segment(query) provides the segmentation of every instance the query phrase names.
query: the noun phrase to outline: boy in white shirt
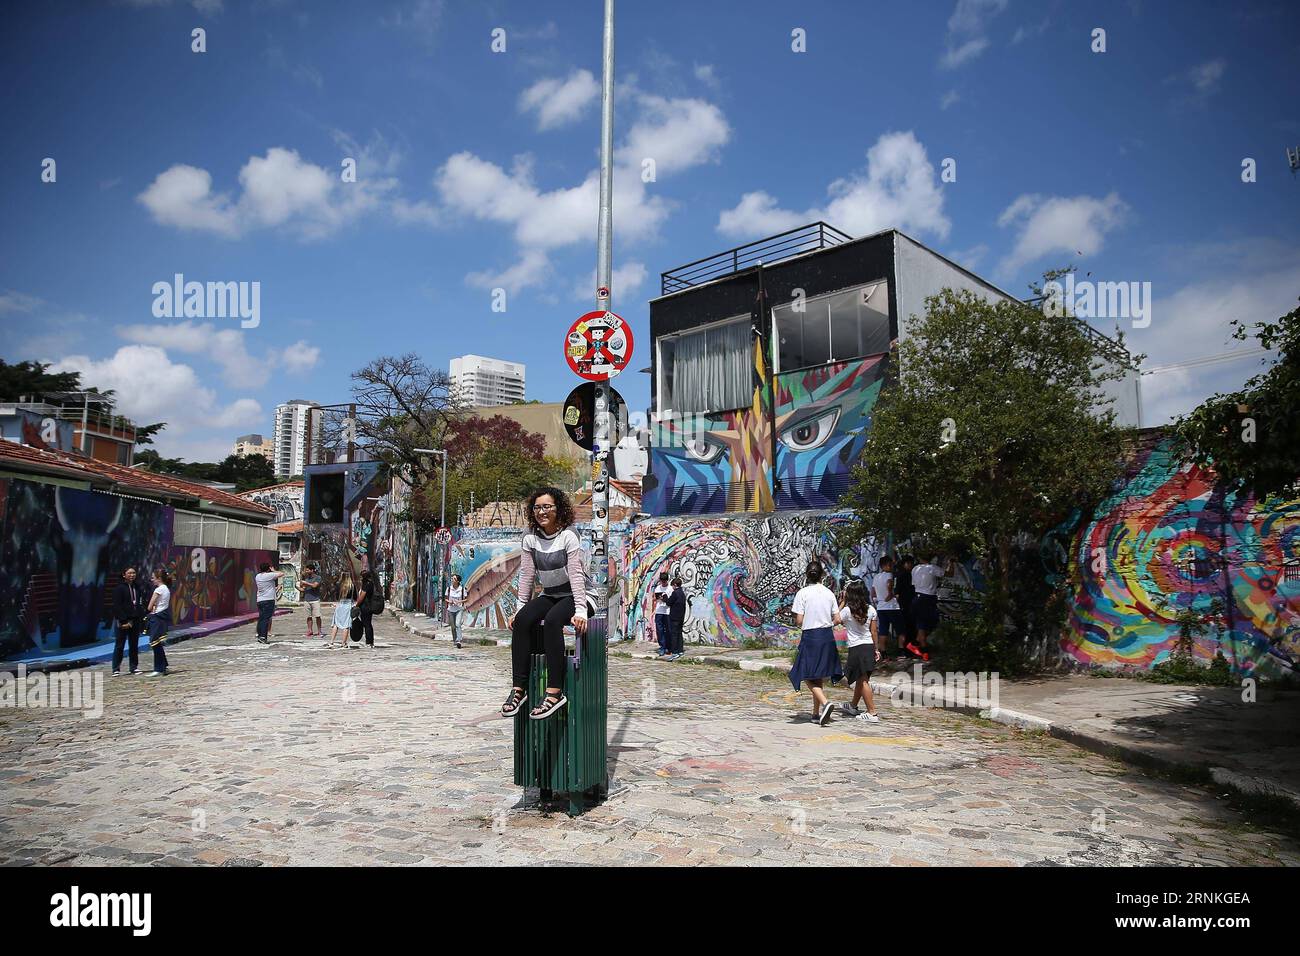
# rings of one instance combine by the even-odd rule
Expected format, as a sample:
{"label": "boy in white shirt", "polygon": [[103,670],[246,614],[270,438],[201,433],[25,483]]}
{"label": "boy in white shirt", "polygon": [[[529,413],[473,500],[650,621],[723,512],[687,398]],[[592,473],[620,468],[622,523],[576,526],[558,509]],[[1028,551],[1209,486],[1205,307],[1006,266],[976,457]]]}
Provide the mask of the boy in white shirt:
{"label": "boy in white shirt", "polygon": [[893,631],[897,653],[900,657],[904,655],[904,639],[902,613],[897,593],[893,559],[885,555],[880,562],[880,571],[873,577],[871,585],[872,595],[878,616],[878,634],[882,644],[886,635]]}
{"label": "boy in white shirt", "polygon": [[[843,714],[870,722],[879,722],[869,679],[881,657],[877,639],[878,635],[877,612],[869,603],[865,584],[855,579],[847,586],[835,618],[846,627],[847,635],[848,661],[845,671],[846,680],[855,686],[852,703],[842,705]],[[865,701],[866,712],[860,712],[857,706],[860,700]]]}

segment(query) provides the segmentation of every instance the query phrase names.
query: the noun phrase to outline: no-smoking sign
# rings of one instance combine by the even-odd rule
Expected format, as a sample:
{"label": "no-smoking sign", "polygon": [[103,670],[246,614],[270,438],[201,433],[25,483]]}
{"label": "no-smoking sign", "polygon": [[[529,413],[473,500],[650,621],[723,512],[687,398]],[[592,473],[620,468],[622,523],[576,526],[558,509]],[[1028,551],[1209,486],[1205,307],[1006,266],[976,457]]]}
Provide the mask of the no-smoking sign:
{"label": "no-smoking sign", "polygon": [[630,327],[621,317],[609,311],[597,310],[583,315],[572,325],[566,337],[565,356],[571,369],[579,376],[590,381],[602,381],[610,379],[624,370],[633,353],[633,339]]}

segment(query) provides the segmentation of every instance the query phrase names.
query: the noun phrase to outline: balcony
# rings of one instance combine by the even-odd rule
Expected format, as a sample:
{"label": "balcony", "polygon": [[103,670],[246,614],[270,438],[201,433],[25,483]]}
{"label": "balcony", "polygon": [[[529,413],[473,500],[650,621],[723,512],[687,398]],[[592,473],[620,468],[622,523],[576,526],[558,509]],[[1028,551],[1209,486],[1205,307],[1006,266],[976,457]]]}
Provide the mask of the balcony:
{"label": "balcony", "polygon": [[661,295],[677,292],[743,271],[761,262],[766,265],[851,241],[852,237],[822,221],[818,221],[687,264],[661,274]]}

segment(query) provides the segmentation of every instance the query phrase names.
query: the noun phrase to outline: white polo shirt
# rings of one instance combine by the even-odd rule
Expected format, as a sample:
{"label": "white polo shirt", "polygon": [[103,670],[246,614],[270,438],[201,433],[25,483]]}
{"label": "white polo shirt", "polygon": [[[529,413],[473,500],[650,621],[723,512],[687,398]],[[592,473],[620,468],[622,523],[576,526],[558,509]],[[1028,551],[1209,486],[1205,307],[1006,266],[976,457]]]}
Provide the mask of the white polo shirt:
{"label": "white polo shirt", "polygon": [[792,608],[793,614],[803,614],[802,630],[807,631],[816,629],[833,627],[838,605],[835,596],[825,585],[819,583],[806,586],[799,590],[795,596]]}

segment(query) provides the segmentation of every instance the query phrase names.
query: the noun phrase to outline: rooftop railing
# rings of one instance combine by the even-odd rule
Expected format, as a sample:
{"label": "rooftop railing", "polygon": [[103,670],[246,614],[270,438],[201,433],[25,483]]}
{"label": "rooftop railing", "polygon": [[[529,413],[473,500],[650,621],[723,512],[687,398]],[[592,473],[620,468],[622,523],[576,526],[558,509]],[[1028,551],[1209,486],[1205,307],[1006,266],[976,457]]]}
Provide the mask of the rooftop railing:
{"label": "rooftop railing", "polygon": [[851,241],[852,237],[822,221],[817,221],[681,266],[661,274],[661,294],[665,295],[694,287],[747,269],[759,263],[770,264],[805,253],[820,250]]}

